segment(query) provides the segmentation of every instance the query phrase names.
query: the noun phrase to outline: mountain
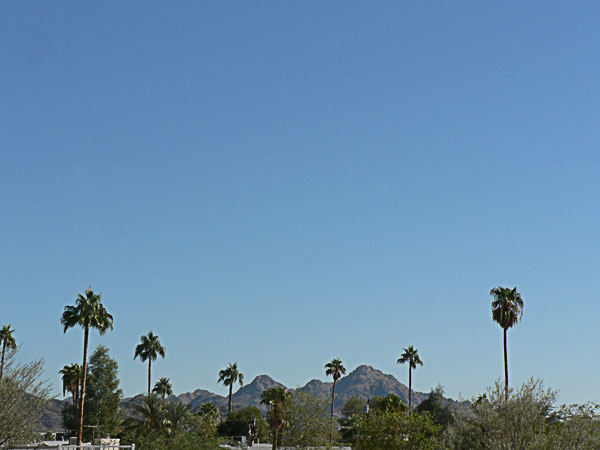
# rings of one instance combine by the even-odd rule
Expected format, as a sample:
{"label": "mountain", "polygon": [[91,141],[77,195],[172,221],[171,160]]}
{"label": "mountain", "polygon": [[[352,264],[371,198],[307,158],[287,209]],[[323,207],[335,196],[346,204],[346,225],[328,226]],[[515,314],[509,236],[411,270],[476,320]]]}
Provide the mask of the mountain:
{"label": "mountain", "polygon": [[[384,373],[368,365],[361,365],[347,375],[339,379],[336,386],[336,415],[340,415],[341,407],[352,396],[367,399],[377,396],[386,396],[390,394],[394,394],[401,398],[403,402],[408,403],[408,387],[396,379],[393,375]],[[266,407],[260,404],[262,392],[268,388],[284,386],[267,375],[259,375],[250,383],[240,388],[232,397],[233,409],[240,409],[247,406],[256,406],[266,413]],[[214,403],[226,415],[228,400],[226,396],[222,396],[203,389],[198,389],[194,391],[169,397],[169,401],[183,403],[189,405],[193,410],[202,404],[209,402]],[[55,431],[60,430],[62,405],[66,401],[51,400],[42,420],[44,431],[49,430]],[[329,400],[333,383],[313,379],[303,386],[295,389]],[[133,406],[142,402],[144,396],[140,395],[123,399],[121,405],[130,415],[133,410]],[[427,398],[429,394],[413,391],[413,402],[415,406]]]}

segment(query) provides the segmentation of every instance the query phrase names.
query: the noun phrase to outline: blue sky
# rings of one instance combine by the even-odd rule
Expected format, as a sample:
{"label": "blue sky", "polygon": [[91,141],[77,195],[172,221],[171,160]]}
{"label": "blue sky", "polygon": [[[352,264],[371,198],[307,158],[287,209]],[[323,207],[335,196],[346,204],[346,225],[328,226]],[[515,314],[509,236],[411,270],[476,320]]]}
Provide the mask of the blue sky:
{"label": "blue sky", "polygon": [[177,393],[203,388],[227,394],[216,382],[218,370],[236,360],[248,381],[263,372],[292,387],[324,376],[323,364],[339,356],[349,370],[366,362],[407,382],[406,368],[394,364],[405,346],[416,346],[425,364],[415,373],[414,388],[423,392],[440,383],[451,397],[477,395],[503,374],[501,329],[491,321],[489,289],[498,285],[518,287],[525,301],[524,321],[509,333],[511,384],[536,376],[560,392],[561,402],[600,400],[596,285],[600,255],[599,152],[600,6],[593,2],[487,3],[410,2],[145,2],[4,2],[0,7],[0,62],[1,322],[13,324],[23,360],[45,357],[48,378],[59,392],[59,368],[81,359],[82,331],[61,332],[60,314],[89,285],[102,293],[105,306],[115,316],[115,330],[102,337],[92,334],[91,345],[106,344],[119,363],[122,386],[127,396],[145,391],[146,367],[132,357],[140,336],[152,330],[167,348],[167,357],[153,365],[153,377],[169,376]]}

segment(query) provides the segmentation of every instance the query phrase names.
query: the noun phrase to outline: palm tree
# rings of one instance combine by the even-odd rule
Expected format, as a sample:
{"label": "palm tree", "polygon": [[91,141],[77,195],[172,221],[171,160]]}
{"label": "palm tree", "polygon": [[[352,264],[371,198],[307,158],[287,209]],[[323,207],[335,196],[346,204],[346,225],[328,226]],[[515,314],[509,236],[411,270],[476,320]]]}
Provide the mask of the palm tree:
{"label": "palm tree", "polygon": [[233,363],[229,363],[228,367],[220,371],[218,381],[220,383],[222,382],[224,385],[229,387],[228,415],[232,410],[232,393],[233,385],[237,382],[239,382],[240,386],[243,386],[243,381],[244,375],[239,371],[237,366],[237,362]]}
{"label": "palm tree", "polygon": [[170,378],[162,377],[155,385],[152,392],[161,395],[162,399],[164,400],[166,396],[174,395],[173,394],[172,386],[169,379]]}
{"label": "palm tree", "polygon": [[156,394],[151,393],[145,396],[141,404],[137,405],[134,405],[134,411],[137,417],[134,421],[133,427],[136,431],[136,435],[166,428],[167,424],[165,402]]}
{"label": "palm tree", "polygon": [[73,397],[73,406],[78,406],[80,386],[82,377],[82,372],[81,367],[78,363],[74,363],[70,365],[66,365],[58,372],[62,375],[63,389],[63,397],[68,391]]}
{"label": "palm tree", "polygon": [[0,330],[0,342],[2,342],[2,352],[0,366],[0,380],[2,380],[4,369],[5,355],[6,349],[13,350],[17,348],[16,341],[12,333],[16,330],[11,329],[11,324],[5,325]]}
{"label": "palm tree", "polygon": [[330,443],[332,442],[333,428],[334,403],[335,395],[335,390],[337,382],[341,376],[346,374],[346,370],[342,363],[341,359],[335,358],[330,362],[325,365],[325,372],[326,376],[332,376],[333,378],[332,396],[331,407],[331,422],[330,439]]}
{"label": "palm tree", "polygon": [[285,387],[273,387],[262,392],[260,403],[269,406],[269,411],[267,417],[269,423],[273,434],[272,450],[276,450],[277,448],[279,430],[285,425],[286,419],[286,411],[287,407],[291,401],[292,397],[291,393],[286,391]]}
{"label": "palm tree", "polygon": [[155,361],[159,355],[164,359],[166,349],[161,344],[157,336],[154,335],[152,331],[151,331],[146,335],[141,336],[141,343],[136,346],[134,356],[134,360],[139,356],[142,363],[148,360],[148,395],[151,395],[151,367],[152,361]]}
{"label": "palm tree", "polygon": [[167,435],[171,436],[184,428],[190,419],[192,415],[189,405],[185,405],[182,403],[169,403],[166,408],[166,415]]}
{"label": "palm tree", "polygon": [[411,411],[412,401],[412,375],[411,370],[416,369],[417,365],[423,365],[423,363],[419,357],[418,351],[412,345],[404,349],[404,352],[401,356],[397,361],[398,364],[408,363],[409,367],[409,412]]}
{"label": "palm tree", "polygon": [[214,403],[207,402],[199,406],[196,410],[196,414],[206,417],[213,418],[216,420],[221,420],[221,412]]}
{"label": "palm tree", "polygon": [[517,324],[522,319],[524,303],[522,298],[516,287],[512,289],[499,286],[490,290],[490,294],[494,299],[491,304],[492,314],[493,321],[497,322],[501,326],[503,330],[504,363],[505,373],[505,402],[508,398],[508,367],[507,344],[507,330]]}
{"label": "palm tree", "polygon": [[69,305],[65,306],[61,319],[61,323],[64,328],[64,334],[68,329],[80,325],[84,330],[84,340],[81,389],[80,395],[79,416],[78,445],[82,444],[83,429],[84,407],[86,387],[87,371],[87,360],[89,336],[89,332],[90,328],[97,329],[102,336],[106,331],[113,328],[113,316],[107,312],[101,302],[101,295],[94,293],[90,286],[83,294],[79,294],[77,298],[74,306]]}

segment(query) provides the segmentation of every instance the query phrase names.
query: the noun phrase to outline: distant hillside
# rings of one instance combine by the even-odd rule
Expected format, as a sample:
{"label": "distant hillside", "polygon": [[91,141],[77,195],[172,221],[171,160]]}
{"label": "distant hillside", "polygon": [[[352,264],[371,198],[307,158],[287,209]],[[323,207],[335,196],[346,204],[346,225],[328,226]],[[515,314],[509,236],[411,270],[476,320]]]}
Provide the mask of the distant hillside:
{"label": "distant hillside", "polygon": [[[384,373],[367,365],[361,365],[344,377],[340,378],[336,387],[336,415],[340,415],[341,407],[346,401],[353,396],[365,399],[392,394],[399,396],[404,402],[408,404],[408,387],[396,379],[393,375]],[[236,410],[248,406],[255,406],[266,412],[265,406],[260,404],[261,395],[264,390],[273,387],[285,386],[266,375],[259,375],[250,383],[240,388],[232,397],[233,406]],[[226,396],[222,396],[203,389],[198,389],[194,391],[169,397],[169,401],[185,403],[194,409],[202,404],[210,402],[215,404],[225,414],[227,410],[228,400]],[[62,429],[62,419],[61,412],[63,404],[71,400],[60,401],[52,400],[45,411],[41,422],[44,429],[54,431]],[[316,379],[310,381],[304,386],[296,389],[329,400],[333,382],[324,382]],[[140,395],[123,399],[121,405],[130,415],[135,404],[140,404],[144,396]],[[413,404],[417,405],[427,398],[428,394],[413,391]]]}

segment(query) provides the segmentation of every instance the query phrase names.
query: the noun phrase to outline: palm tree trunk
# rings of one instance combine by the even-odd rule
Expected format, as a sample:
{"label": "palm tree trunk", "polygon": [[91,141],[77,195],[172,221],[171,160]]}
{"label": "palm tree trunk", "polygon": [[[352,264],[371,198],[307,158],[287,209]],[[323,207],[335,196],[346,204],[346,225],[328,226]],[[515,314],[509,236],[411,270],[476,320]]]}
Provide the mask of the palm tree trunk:
{"label": "palm tree trunk", "polygon": [[507,330],[508,329],[504,328],[503,338],[504,352],[504,356],[505,378],[505,401],[509,400],[508,399],[508,369],[507,348]]}
{"label": "palm tree trunk", "polygon": [[273,450],[277,450],[278,433],[278,429],[276,428],[274,431],[274,435],[272,448]]}
{"label": "palm tree trunk", "polygon": [[409,406],[409,413],[411,412],[412,398],[412,382],[411,367],[409,362]]}
{"label": "palm tree trunk", "polygon": [[1,361],[0,366],[0,380],[2,380],[4,367],[5,357],[6,344],[6,340],[3,340],[2,351]]}
{"label": "palm tree trunk", "polygon": [[335,393],[336,381],[338,381],[334,379],[332,390],[332,395],[331,410],[331,414],[330,433],[330,444],[332,443],[333,427],[334,404]]}
{"label": "palm tree trunk", "polygon": [[148,368],[148,395],[152,394],[151,393],[151,365],[152,359],[150,356],[148,359],[149,363]]}
{"label": "palm tree trunk", "polygon": [[82,445],[83,435],[84,409],[85,394],[86,389],[87,373],[87,359],[89,336],[89,326],[86,326],[84,333],[84,346],[82,374],[82,384],[80,402],[79,424],[78,437],[78,445]]}
{"label": "palm tree trunk", "polygon": [[228,410],[228,414],[230,414],[232,410],[232,391],[233,383],[229,385],[229,393]]}

